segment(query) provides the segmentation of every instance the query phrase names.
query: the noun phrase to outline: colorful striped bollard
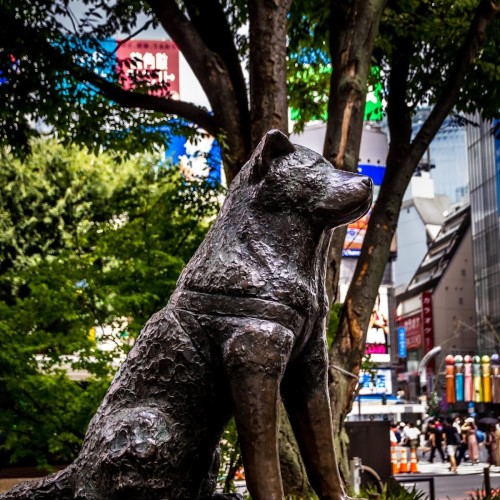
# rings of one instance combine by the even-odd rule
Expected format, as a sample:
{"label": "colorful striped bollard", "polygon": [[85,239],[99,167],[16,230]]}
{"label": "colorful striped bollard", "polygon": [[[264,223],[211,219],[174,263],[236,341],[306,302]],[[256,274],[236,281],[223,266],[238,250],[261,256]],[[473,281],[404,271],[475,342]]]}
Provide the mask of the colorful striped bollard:
{"label": "colorful striped bollard", "polygon": [[483,400],[482,386],[481,369],[481,358],[477,355],[472,356],[472,368],[473,390],[473,402],[482,402]]}
{"label": "colorful striped bollard", "polygon": [[482,374],[483,402],[488,403],[492,402],[491,379],[491,372],[490,357],[486,355],[483,355],[482,358],[481,370]]}
{"label": "colorful striped bollard", "polygon": [[455,369],[454,365],[455,359],[453,355],[447,355],[445,359],[446,367],[445,375],[446,379],[446,399],[448,403],[455,403],[455,372],[454,374]]}
{"label": "colorful striped bollard", "polygon": [[469,354],[464,357],[464,397],[465,401],[470,402],[468,401],[473,401],[473,394],[474,394],[473,390],[472,369],[472,358]]}
{"label": "colorful striped bollard", "polygon": [[491,357],[492,382],[492,403],[500,403],[500,356],[497,354],[493,354]]}
{"label": "colorful striped bollard", "polygon": [[454,359],[455,365],[455,382],[456,402],[460,402],[464,401],[464,370],[463,357],[460,355],[456,355]]}

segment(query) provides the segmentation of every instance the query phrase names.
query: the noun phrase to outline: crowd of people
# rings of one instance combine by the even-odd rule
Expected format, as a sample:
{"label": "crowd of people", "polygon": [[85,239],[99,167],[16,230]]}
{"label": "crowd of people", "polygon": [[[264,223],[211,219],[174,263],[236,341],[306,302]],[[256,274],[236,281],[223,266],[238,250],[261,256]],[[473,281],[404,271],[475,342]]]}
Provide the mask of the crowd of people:
{"label": "crowd of people", "polygon": [[420,428],[412,422],[402,422],[392,425],[390,432],[391,445],[398,446],[405,446],[419,450],[421,457],[427,458],[427,453],[429,453],[428,459],[431,464],[437,459],[443,462],[449,462],[449,470],[456,472],[459,465],[466,461],[472,464],[479,463],[482,455],[481,450],[485,448],[488,464],[495,466],[500,466],[500,422],[493,418],[489,419],[483,419],[479,427],[473,417],[454,417],[449,416],[444,418],[427,418]]}

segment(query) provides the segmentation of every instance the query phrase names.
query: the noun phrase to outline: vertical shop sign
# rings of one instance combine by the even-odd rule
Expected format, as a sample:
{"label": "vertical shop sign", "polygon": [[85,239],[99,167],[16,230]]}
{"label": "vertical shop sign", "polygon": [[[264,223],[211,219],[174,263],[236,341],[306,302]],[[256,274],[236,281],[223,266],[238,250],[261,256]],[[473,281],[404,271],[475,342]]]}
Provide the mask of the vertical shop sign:
{"label": "vertical shop sign", "polygon": [[422,321],[421,312],[401,319],[400,322],[406,333],[406,347],[408,351],[412,351],[417,350],[421,348],[423,344]]}
{"label": "vertical shop sign", "polygon": [[399,327],[397,328],[398,350],[398,354],[399,358],[406,358],[407,356],[406,330],[404,327]]}
{"label": "vertical shop sign", "polygon": [[433,314],[432,303],[432,296],[431,292],[422,292],[422,313],[423,323],[424,345],[424,352],[429,352],[434,346]]}

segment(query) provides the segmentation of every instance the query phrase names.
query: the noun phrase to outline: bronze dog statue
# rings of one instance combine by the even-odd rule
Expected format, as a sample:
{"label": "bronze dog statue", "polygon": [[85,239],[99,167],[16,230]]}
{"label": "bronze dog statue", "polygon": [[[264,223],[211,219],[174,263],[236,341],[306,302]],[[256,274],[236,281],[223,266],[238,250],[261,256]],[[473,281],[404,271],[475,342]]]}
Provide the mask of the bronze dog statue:
{"label": "bronze dog statue", "polygon": [[327,305],[324,280],[329,230],[363,216],[371,205],[372,184],[369,178],[336,170],[323,157],[306,148],[292,145],[280,131],[266,133],[253,155],[231,185],[221,213],[198,250],[179,278],[177,287],[167,306],[149,320],[111,385],[89,427],[79,456],[67,469],[43,479],[19,485],[0,498],[186,500],[218,497],[214,493],[219,462],[218,443],[226,423],[234,414],[241,443],[248,489],[254,499],[270,500],[283,498],[278,452],[278,406],[280,392],[301,450],[311,485],[321,499],[345,498],[334,451],[327,381],[327,353],[324,334]]}

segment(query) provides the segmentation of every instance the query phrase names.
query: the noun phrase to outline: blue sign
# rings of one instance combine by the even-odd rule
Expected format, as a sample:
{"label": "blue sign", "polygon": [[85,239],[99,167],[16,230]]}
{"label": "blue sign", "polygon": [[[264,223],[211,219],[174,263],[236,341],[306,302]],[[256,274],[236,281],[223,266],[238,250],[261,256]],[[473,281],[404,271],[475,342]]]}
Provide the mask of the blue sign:
{"label": "blue sign", "polygon": [[[222,181],[222,159],[220,147],[217,141],[213,139],[208,146],[209,149],[205,151],[200,151],[201,143],[196,151],[192,151],[193,147],[189,148],[188,139],[181,135],[169,133],[166,147],[165,158],[176,165],[180,163],[183,156],[189,162],[198,159],[203,159],[206,166],[204,173],[209,181],[216,185],[220,185]],[[206,150],[207,144],[204,145]],[[164,130],[168,132],[168,128]]]}
{"label": "blue sign", "polygon": [[398,353],[399,358],[406,358],[407,356],[406,334],[406,329],[403,327],[398,327],[397,330]]}
{"label": "blue sign", "polygon": [[386,167],[383,165],[358,164],[357,171],[360,174],[368,176],[372,179],[373,183],[377,186],[381,186],[384,176]]}
{"label": "blue sign", "polygon": [[[111,38],[101,39],[85,39],[74,37],[68,37],[64,43],[58,41],[53,44],[62,51],[66,50],[64,44],[67,44],[69,49],[83,51],[76,60],[77,64],[95,73],[106,80],[111,81],[117,70],[117,61],[116,57],[117,41]],[[98,90],[92,84],[84,83],[77,83],[75,87],[67,78],[63,77],[58,84],[58,90],[67,97],[77,96],[79,101],[84,105],[89,98],[91,98],[98,94]]]}

